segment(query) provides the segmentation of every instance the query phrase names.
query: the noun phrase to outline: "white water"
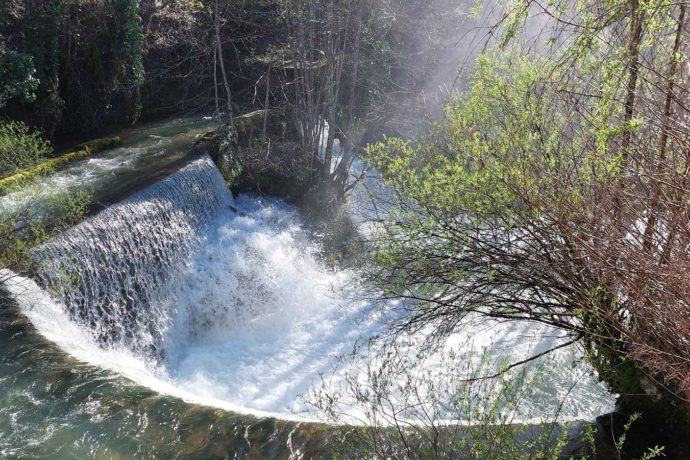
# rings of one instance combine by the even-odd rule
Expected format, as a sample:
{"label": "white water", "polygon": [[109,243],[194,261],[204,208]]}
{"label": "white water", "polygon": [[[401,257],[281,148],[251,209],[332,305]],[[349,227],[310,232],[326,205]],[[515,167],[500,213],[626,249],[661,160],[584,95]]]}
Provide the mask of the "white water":
{"label": "white water", "polygon": [[35,215],[42,216],[50,212],[50,198],[62,193],[73,194],[86,190],[91,193],[96,204],[114,194],[127,190],[140,179],[187,155],[190,148],[199,137],[213,128],[214,123],[210,118],[195,118],[184,118],[134,127],[119,133],[123,141],[119,145],[73,163],[9,194],[0,196],[0,215]]}
{"label": "white water", "polygon": [[205,237],[213,222],[221,213],[230,209],[233,199],[221,175],[209,157],[205,156],[172,174],[56,237],[34,251],[32,258],[39,281],[54,295],[66,304],[71,315],[89,327],[98,339],[109,346],[122,345],[138,352],[158,353],[168,326],[165,322],[167,311],[160,308],[168,294],[167,286],[184,268]]}
{"label": "white water", "polygon": [[[359,289],[352,273],[330,271],[321,262],[294,208],[277,201],[240,197],[235,204],[239,213],[229,210],[232,199],[211,161],[205,157],[60,236],[37,252],[40,279],[66,304],[51,298],[32,281],[16,277],[7,284],[38,331],[79,360],[117,372],[144,386],[191,401],[241,412],[278,415],[283,418],[319,417],[318,413],[309,412],[302,398],[323,375],[332,391],[344,390],[344,374],[366,383],[365,360],[343,363],[333,375],[339,357],[348,354],[356,342],[386,329],[381,313],[395,305],[373,306],[367,302],[351,300],[351,294]],[[448,365],[447,352],[455,350],[454,364],[476,363],[483,348],[491,348],[493,357],[515,361],[553,345],[559,333],[527,324],[495,325],[470,325],[448,340],[443,351],[420,362],[413,372],[442,380]],[[523,416],[553,416],[553,410],[570,391],[561,415],[565,418],[587,418],[610,409],[611,399],[587,374],[586,366],[568,366],[569,352],[560,352],[529,401],[525,401]],[[415,363],[418,337],[408,337],[399,359]],[[350,415],[361,418],[362,409],[344,395],[343,404]],[[65,284],[65,273],[73,273],[80,282]],[[445,414],[458,418],[466,414]]]}

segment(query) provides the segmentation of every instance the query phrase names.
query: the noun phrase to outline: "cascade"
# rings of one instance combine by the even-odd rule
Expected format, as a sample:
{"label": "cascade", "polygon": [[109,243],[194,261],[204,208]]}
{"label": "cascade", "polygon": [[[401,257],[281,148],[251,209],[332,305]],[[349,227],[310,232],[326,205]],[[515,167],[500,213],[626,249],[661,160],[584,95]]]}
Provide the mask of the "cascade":
{"label": "cascade", "polygon": [[204,156],[139,192],[134,194],[45,243],[33,252],[32,261],[37,281],[50,293],[65,305],[73,319],[87,326],[103,346],[123,345],[137,352],[157,353],[161,345],[161,330],[168,315],[159,310],[166,293],[164,288],[176,274],[182,270],[193,253],[199,246],[213,220],[233,204],[233,198],[220,173],[209,157]]}
{"label": "cascade", "polygon": [[[353,270],[328,268],[319,255],[319,247],[301,222],[297,209],[278,200],[241,196],[235,202],[217,168],[206,155],[45,243],[33,252],[34,281],[15,276],[4,284],[23,312],[40,333],[76,359],[115,372],[161,393],[238,412],[302,419],[324,416],[304,402],[322,379],[326,389],[340,395],[343,408],[353,420],[363,418],[362,407],[346,392],[348,380],[366,381],[366,369],[380,362],[379,344],[364,356],[351,356],[354,347],[387,330],[387,319],[396,314],[397,300],[378,305],[362,298],[364,287]],[[455,356],[469,369],[480,364],[483,349],[489,358],[513,361],[544,350],[563,340],[561,332],[525,323],[513,324],[468,324],[442,343],[440,352],[421,358],[418,352],[428,330],[402,338],[396,357],[424,375],[445,382],[446,356]],[[569,394],[559,416],[580,417],[604,411],[610,404],[610,396],[588,376],[588,366],[568,366],[570,351],[564,349],[550,364],[554,371],[542,377],[533,395],[521,402],[519,417],[547,416]],[[355,223],[366,233],[366,222],[380,206],[367,200],[367,190],[385,198],[374,177],[369,188],[353,198],[350,211],[363,214]],[[466,417],[451,411],[440,416]]]}

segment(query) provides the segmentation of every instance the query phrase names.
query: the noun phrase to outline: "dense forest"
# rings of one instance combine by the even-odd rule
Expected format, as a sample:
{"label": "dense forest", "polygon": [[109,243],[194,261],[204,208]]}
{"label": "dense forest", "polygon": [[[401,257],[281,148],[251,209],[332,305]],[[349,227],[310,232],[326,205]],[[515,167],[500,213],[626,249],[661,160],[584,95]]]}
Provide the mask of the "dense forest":
{"label": "dense forest", "polygon": [[[26,181],[3,188],[1,181],[33,170],[43,177],[64,164],[36,168],[84,141],[109,136],[121,129],[167,118],[196,115],[208,116],[231,142],[246,175],[262,170],[264,192],[293,200],[294,184],[306,177],[302,195],[319,193],[319,205],[340,206],[366,174],[351,168],[357,158],[378,173],[389,194],[370,235],[348,235],[349,254],[329,255],[359,271],[379,301],[400,302],[390,334],[396,336],[426,330],[437,343],[461,330],[465,318],[531,323],[564,331],[567,340],[462,382],[467,385],[500,379],[550,353],[574,345],[617,401],[608,446],[620,457],[687,457],[690,407],[690,214],[689,46],[690,16],[688,2],[623,0],[474,2],[439,0],[0,0],[0,191],[21,190]],[[371,458],[443,458],[464,452],[467,458],[524,458],[525,450],[485,432],[479,435],[487,446],[452,445],[436,417],[430,416],[428,432],[406,427],[386,404],[393,382],[361,397],[374,414],[390,409],[393,434],[376,426],[363,435]],[[30,272],[30,249],[84,218],[87,204],[70,196],[64,216],[51,224],[0,219],[0,264],[21,273]],[[297,127],[300,149],[281,149],[280,180],[264,171],[275,139],[285,135],[287,119]],[[220,153],[228,145],[216,141],[214,161],[232,187],[241,183]],[[247,123],[255,123],[263,136],[248,149],[240,140]],[[328,226],[342,225],[340,209],[330,212]],[[335,415],[336,397],[321,402]],[[552,444],[542,455],[557,458]]]}
{"label": "dense forest", "polygon": [[[295,89],[290,75],[297,60],[327,60],[337,95],[338,116],[343,126],[351,119],[382,118],[390,111],[384,108],[392,93],[419,92],[439,59],[451,28],[459,28],[464,15],[441,18],[443,8],[429,6],[428,2],[336,2],[220,1],[216,2],[178,1],[72,1],[30,2],[6,0],[1,4],[2,107],[4,118],[21,121],[50,139],[75,139],[143,120],[183,113],[222,111],[226,116],[288,99],[295,103]],[[308,39],[312,49],[299,49]],[[407,33],[416,27],[418,36]]]}

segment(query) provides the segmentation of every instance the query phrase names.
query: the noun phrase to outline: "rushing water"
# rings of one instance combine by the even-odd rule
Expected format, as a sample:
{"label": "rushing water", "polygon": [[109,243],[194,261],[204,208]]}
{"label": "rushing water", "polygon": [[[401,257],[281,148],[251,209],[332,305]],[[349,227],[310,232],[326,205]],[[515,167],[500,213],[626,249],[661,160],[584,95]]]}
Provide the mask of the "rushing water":
{"label": "rushing water", "polygon": [[222,177],[210,158],[206,156],[189,164],[160,181],[108,208],[96,216],[56,237],[33,252],[32,257],[39,282],[68,307],[70,315],[89,327],[104,346],[112,347],[118,345],[140,352],[146,348],[152,353],[163,345],[160,343],[165,313],[157,308],[164,302],[166,285],[182,270],[219,214],[230,209],[234,201]]}
{"label": "rushing water", "polygon": [[[352,271],[331,269],[322,262],[317,242],[301,222],[298,210],[280,201],[242,196],[234,200],[209,157],[202,157],[48,242],[33,254],[38,283],[16,276],[4,284],[13,301],[0,308],[0,457],[92,458],[171,457],[221,458],[230,455],[266,458],[323,451],[323,440],[314,435],[316,425],[296,421],[322,417],[308,402],[311,388],[324,377],[329,391],[344,392],[346,375],[355,375],[359,382],[367,379],[358,362],[339,361],[359,342],[386,329],[385,313],[396,305],[376,305],[356,298],[361,287]],[[611,397],[594,381],[585,365],[570,366],[571,349],[556,356],[522,407],[522,416],[549,417],[567,394],[561,415],[567,418],[589,418],[611,408]],[[440,353],[417,363],[422,373],[434,376],[448,364],[444,359],[452,349],[456,360],[472,361],[479,350],[490,349],[492,358],[514,361],[559,342],[559,332],[526,324],[467,326],[448,340]],[[419,337],[407,337],[401,355],[413,362]],[[341,400],[350,416],[362,416],[362,409],[344,393]]]}
{"label": "rushing water", "polygon": [[125,193],[146,177],[187,156],[192,145],[200,136],[212,129],[215,122],[211,119],[203,117],[178,119],[135,127],[125,130],[118,134],[123,142],[115,147],[77,161],[67,167],[40,179],[31,185],[6,195],[0,196],[0,214],[28,212],[33,215],[44,211],[43,203],[45,199],[59,193],[73,194],[84,190],[90,193],[96,205],[108,203],[110,197]]}

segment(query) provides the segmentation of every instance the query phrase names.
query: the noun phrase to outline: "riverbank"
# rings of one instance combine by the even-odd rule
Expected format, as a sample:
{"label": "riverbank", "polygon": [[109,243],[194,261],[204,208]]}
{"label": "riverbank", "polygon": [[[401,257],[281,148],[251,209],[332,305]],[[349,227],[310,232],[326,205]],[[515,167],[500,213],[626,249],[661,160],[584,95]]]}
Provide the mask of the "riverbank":
{"label": "riverbank", "polygon": [[72,149],[64,153],[48,156],[50,157],[36,165],[14,173],[6,177],[0,178],[0,194],[5,194],[10,192],[36,178],[56,171],[67,166],[75,161],[92,155],[115,146],[121,142],[119,136],[114,136],[103,138],[95,139],[78,144]]}

